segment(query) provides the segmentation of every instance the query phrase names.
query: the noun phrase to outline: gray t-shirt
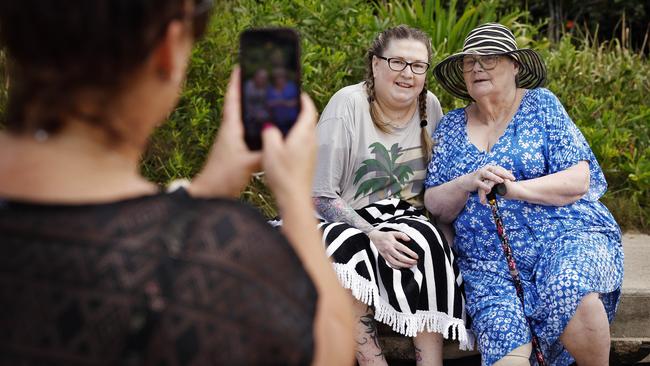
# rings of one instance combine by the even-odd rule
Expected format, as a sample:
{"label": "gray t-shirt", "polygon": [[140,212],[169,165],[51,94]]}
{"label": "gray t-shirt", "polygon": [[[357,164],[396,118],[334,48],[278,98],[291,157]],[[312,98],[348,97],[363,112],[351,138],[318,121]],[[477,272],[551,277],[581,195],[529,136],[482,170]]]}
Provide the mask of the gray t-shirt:
{"label": "gray t-shirt", "polygon": [[[317,165],[313,190],[313,197],[343,198],[353,209],[358,209],[385,198],[397,197],[407,201],[417,207],[423,207],[422,192],[426,167],[421,146],[421,132],[419,110],[415,113],[412,119],[402,128],[397,129],[389,127],[394,132],[387,135],[375,127],[370,116],[368,97],[363,82],[358,84],[345,87],[334,94],[322,114],[317,127],[318,139]],[[430,91],[427,96],[427,132],[431,135],[443,114],[438,100]]]}

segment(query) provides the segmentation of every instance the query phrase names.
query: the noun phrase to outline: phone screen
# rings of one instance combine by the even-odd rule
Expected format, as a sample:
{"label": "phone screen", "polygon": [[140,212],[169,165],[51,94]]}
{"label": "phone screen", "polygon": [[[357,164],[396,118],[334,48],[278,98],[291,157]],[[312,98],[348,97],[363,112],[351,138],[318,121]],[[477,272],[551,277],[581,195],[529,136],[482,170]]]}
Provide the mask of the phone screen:
{"label": "phone screen", "polygon": [[266,123],[270,123],[278,127],[285,136],[295,122],[300,110],[300,58],[299,39],[297,34],[294,30],[286,28],[270,28],[268,29],[250,29],[241,34],[240,42],[241,88],[241,101],[246,143],[251,150],[259,150],[261,146],[261,130]]}

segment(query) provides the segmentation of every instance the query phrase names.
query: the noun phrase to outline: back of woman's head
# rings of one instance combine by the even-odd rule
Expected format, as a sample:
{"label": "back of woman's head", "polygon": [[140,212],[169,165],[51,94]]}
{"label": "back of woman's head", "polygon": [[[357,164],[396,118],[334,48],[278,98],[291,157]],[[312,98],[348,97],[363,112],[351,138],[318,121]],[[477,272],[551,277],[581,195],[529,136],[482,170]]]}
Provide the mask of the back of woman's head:
{"label": "back of woman's head", "polygon": [[0,44],[6,50],[9,74],[9,99],[5,124],[10,132],[21,133],[42,129],[51,133],[60,129],[65,118],[73,116],[108,129],[104,116],[97,114],[84,115],[79,109],[76,99],[81,94],[95,96],[99,104],[109,99],[121,88],[128,74],[142,64],[164,34],[167,24],[173,19],[183,16],[186,0],[9,0],[0,2]]}

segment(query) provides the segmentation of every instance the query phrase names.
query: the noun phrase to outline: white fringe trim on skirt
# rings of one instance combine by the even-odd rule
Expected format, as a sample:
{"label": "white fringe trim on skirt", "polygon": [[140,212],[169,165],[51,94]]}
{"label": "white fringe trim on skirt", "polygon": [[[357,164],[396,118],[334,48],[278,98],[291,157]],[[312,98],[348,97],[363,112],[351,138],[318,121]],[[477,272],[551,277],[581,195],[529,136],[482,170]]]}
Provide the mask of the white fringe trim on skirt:
{"label": "white fringe trim on skirt", "polygon": [[474,350],[475,338],[471,330],[466,329],[463,319],[454,318],[443,312],[418,310],[414,315],[396,311],[387,301],[379,296],[379,292],[374,284],[358,274],[353,268],[349,268],[344,264],[334,263],[333,265],[338,278],[343,287],[350,289],[354,297],[365,304],[374,307],[375,312],[374,319],[388,325],[396,332],[409,337],[414,337],[419,333],[424,331],[440,333],[446,338],[451,333],[451,339],[459,341],[459,350]]}

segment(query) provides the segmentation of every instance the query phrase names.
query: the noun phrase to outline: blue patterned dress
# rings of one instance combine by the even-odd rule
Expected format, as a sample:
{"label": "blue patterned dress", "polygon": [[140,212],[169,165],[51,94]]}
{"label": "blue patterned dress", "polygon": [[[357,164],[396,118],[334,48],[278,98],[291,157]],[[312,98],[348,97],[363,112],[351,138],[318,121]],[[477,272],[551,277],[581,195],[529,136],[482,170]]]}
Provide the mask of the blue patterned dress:
{"label": "blue patterned dress", "polygon": [[583,160],[590,164],[590,184],[588,193],[575,203],[560,207],[539,205],[516,200],[499,199],[500,211],[521,277],[525,295],[525,308],[523,313],[512,283],[489,207],[481,204],[476,193],[472,193],[454,223],[456,233],[455,246],[459,266],[465,282],[468,312],[473,319],[473,327],[485,365],[490,365],[517,347],[532,340],[523,314],[529,317],[540,341],[548,365],[568,365],[574,361],[558,339],[574,313],[582,297],[591,292],[599,292],[611,323],[617,307],[623,276],[623,258],[620,229],[605,206],[598,201],[607,187],[602,171],[586,140],[571,120],[558,99],[546,88],[527,90],[514,117],[489,153],[478,150],[467,138],[465,109],[452,110],[442,119],[434,134],[435,145],[433,158],[428,167],[425,183],[426,188],[442,184],[489,164],[501,166],[512,171],[517,180],[532,179],[564,170]]}

